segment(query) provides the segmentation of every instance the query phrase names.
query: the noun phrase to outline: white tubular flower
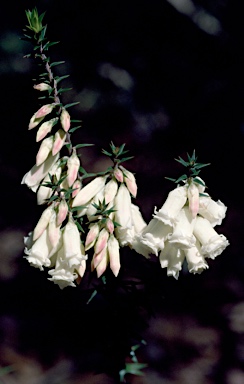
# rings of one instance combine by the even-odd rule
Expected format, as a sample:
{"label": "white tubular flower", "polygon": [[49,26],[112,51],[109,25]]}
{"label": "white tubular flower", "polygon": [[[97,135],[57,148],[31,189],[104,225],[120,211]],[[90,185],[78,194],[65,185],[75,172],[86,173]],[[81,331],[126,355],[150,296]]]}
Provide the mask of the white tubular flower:
{"label": "white tubular flower", "polygon": [[157,219],[162,221],[166,224],[173,226],[175,225],[177,221],[177,217],[180,211],[185,204],[187,200],[187,188],[186,186],[182,186],[176,188],[169,193],[167,198],[161,209],[157,212],[155,209],[155,213],[153,216]]}
{"label": "white tubular flower", "polygon": [[51,262],[49,257],[52,247],[48,237],[47,230],[44,230],[44,231],[41,235],[33,244],[28,250],[27,246],[24,251],[24,252],[27,256],[25,257],[30,264],[32,266],[38,268],[42,271],[43,270],[43,266],[48,267],[50,266]]}
{"label": "white tubular flower", "polygon": [[63,146],[65,142],[66,138],[66,133],[61,129],[60,129],[55,133],[54,138],[54,140],[52,150],[52,154],[53,156],[59,152]]}
{"label": "white tubular flower", "polygon": [[47,158],[49,154],[52,149],[53,143],[53,136],[50,136],[43,140],[39,148],[38,152],[36,156],[36,164],[37,166],[43,163]]}
{"label": "white tubular flower", "polygon": [[200,197],[199,208],[199,214],[205,218],[210,222],[213,227],[217,225],[221,225],[222,221],[225,217],[227,209],[227,208],[219,199],[217,202],[211,199],[210,197],[206,196],[202,196]]}
{"label": "white tubular flower", "polygon": [[147,225],[142,216],[142,215],[138,206],[134,204],[131,204],[131,207],[132,221],[135,233],[138,234],[142,232],[146,227]]}
{"label": "white tubular flower", "polygon": [[74,267],[70,267],[67,265],[66,258],[66,253],[64,247],[60,247],[62,248],[58,251],[57,256],[56,265],[54,269],[48,271],[48,272],[52,277],[47,279],[58,285],[59,285],[60,289],[62,289],[68,286],[75,287],[74,281],[78,278],[78,274],[75,272],[75,268]]}
{"label": "white tubular flower", "polygon": [[62,127],[66,133],[69,129],[71,124],[70,120],[70,116],[66,109],[63,108],[61,114],[60,119]]}
{"label": "white tubular flower", "polygon": [[172,246],[167,240],[164,247],[161,251],[159,255],[159,260],[162,268],[167,268],[167,274],[168,276],[172,276],[176,279],[178,279],[179,273],[181,271],[183,262],[185,257],[183,250],[180,249]]}
{"label": "white tubular flower", "polygon": [[42,140],[52,129],[52,128],[56,123],[58,120],[58,118],[53,118],[48,121],[44,122],[39,128],[36,135],[36,142],[38,142]]}
{"label": "white tubular flower", "polygon": [[78,172],[80,165],[80,161],[75,151],[73,151],[72,155],[68,158],[67,165],[67,180],[69,187],[71,187],[76,179],[77,179]]}
{"label": "white tubular flower", "polygon": [[116,179],[112,179],[105,185],[104,192],[105,203],[108,204],[112,201],[113,201],[115,197],[118,190],[118,185],[117,181],[114,180]]}
{"label": "white tubular flower", "polygon": [[201,253],[200,248],[201,248],[200,244],[198,240],[196,240],[196,244],[192,247],[187,249],[183,249],[186,257],[189,272],[195,274],[199,274],[204,270],[209,268],[207,262],[206,262],[204,257]]}
{"label": "white tubular flower", "polygon": [[54,209],[53,211],[48,224],[48,234],[50,242],[53,248],[57,247],[61,237],[61,234],[60,225],[57,225],[57,215]]}
{"label": "white tubular flower", "polygon": [[189,185],[187,192],[189,204],[189,209],[191,213],[193,218],[195,218],[198,213],[199,209],[199,189],[197,185],[193,182]]}
{"label": "white tubular flower", "polygon": [[48,157],[42,164],[38,166],[34,165],[29,172],[26,173],[23,178],[21,182],[21,184],[25,184],[34,192],[36,192],[41,182],[45,177],[53,166],[57,161],[59,157],[59,154],[58,154],[54,156],[50,155]]}
{"label": "white tubular flower", "polygon": [[121,229],[128,229],[132,228],[132,216],[131,203],[131,199],[130,194],[127,188],[124,184],[121,184],[118,190],[118,192],[114,200],[115,206],[115,220],[121,227]]}
{"label": "white tubular flower", "polygon": [[42,234],[47,227],[54,211],[53,205],[51,205],[45,209],[42,213],[41,216],[36,225],[33,232],[33,241],[37,240]]}
{"label": "white tubular flower", "polygon": [[109,260],[110,268],[115,276],[117,277],[118,274],[121,266],[120,264],[120,260],[119,243],[117,239],[112,235],[110,235],[107,245],[108,251]]}
{"label": "white tubular flower", "polygon": [[201,251],[204,257],[208,257],[214,260],[216,256],[220,255],[229,244],[228,241],[224,235],[219,235],[214,229],[208,220],[199,216],[196,219],[193,232],[196,238],[198,239],[202,246]]}
{"label": "white tubular flower", "polygon": [[[41,184],[37,191],[37,203],[38,205],[42,205],[46,203],[49,198],[51,197],[52,193],[52,189]],[[42,184],[44,184],[51,181],[50,178],[50,174],[51,176],[55,175],[57,180],[59,180],[61,175],[62,170],[60,166],[60,161],[57,161],[50,169],[48,173],[44,178],[42,182]]]}
{"label": "white tubular flower", "polygon": [[63,233],[63,238],[64,254],[65,260],[70,268],[74,267],[75,266],[79,266],[82,260],[83,260],[85,256],[81,252],[81,243],[80,234],[78,229],[71,216],[70,217],[68,223],[65,225]]}
{"label": "white tubular flower", "polygon": [[73,206],[74,207],[81,206],[85,206],[102,188],[103,190],[106,180],[107,176],[98,176],[89,183],[78,192],[73,201],[72,207]]}
{"label": "white tubular flower", "polygon": [[90,224],[88,233],[87,234],[85,242],[85,250],[88,250],[93,247],[99,234],[100,230],[99,224],[97,223],[92,223],[94,224]]}
{"label": "white tubular flower", "polygon": [[159,250],[164,248],[164,243],[172,232],[172,227],[163,223],[163,222],[154,218],[153,218],[141,233],[140,242],[145,246],[144,248],[146,252],[147,253],[143,256],[149,257],[149,254],[153,254],[158,255]]}
{"label": "white tubular flower", "polygon": [[122,166],[119,167],[122,169],[124,176],[124,181],[128,189],[134,198],[137,194],[137,187],[136,180],[134,174],[129,171]]}
{"label": "white tubular flower", "polygon": [[194,224],[196,219],[193,219],[190,211],[188,207],[187,206],[182,208],[177,217],[177,223],[171,234],[168,238],[169,243],[173,244],[176,247],[178,247],[182,249],[189,248],[190,248],[195,245],[195,237],[193,236],[193,232]]}

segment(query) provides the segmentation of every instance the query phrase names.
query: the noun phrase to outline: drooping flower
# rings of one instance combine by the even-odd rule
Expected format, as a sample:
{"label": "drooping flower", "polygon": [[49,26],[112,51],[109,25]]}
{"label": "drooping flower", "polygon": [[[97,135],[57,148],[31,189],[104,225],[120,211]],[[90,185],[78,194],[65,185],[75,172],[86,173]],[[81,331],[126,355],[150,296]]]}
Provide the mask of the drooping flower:
{"label": "drooping flower", "polygon": [[73,207],[81,206],[85,206],[102,188],[103,190],[106,180],[107,176],[98,176],[85,186],[81,189],[75,197],[72,204]]}
{"label": "drooping flower", "polygon": [[[44,266],[45,267],[49,267],[51,263],[49,256],[50,252],[51,252],[52,246],[49,240],[47,229],[45,229],[42,234],[38,237],[36,241],[34,241],[30,248],[26,247],[25,246],[24,253],[28,256],[24,256],[30,264],[32,266],[38,268],[42,271]],[[26,240],[26,243],[28,243],[28,240]]]}
{"label": "drooping flower", "polygon": [[137,185],[136,180],[134,174],[126,169],[122,166],[120,166],[124,175],[124,181],[129,191],[132,195],[134,197],[136,197],[137,193]]}
{"label": "drooping flower", "polygon": [[194,274],[198,273],[198,274],[202,272],[204,270],[209,268],[207,263],[204,257],[201,253],[201,247],[199,241],[196,239],[195,245],[193,247],[184,249],[184,251],[186,258],[189,272]]}
{"label": "drooping flower", "polygon": [[176,279],[178,279],[179,273],[181,271],[183,262],[185,257],[184,251],[183,250],[173,246],[168,242],[170,241],[165,241],[164,247],[161,251],[159,255],[159,260],[162,268],[167,268],[167,274],[168,276],[172,276]]}
{"label": "drooping flower", "polygon": [[157,219],[163,221],[164,223],[172,226],[176,224],[178,214],[185,204],[187,200],[187,187],[185,186],[181,186],[174,189],[170,192],[169,193],[167,198],[160,210],[157,212],[155,209],[155,213],[153,216]]}
{"label": "drooping flower", "polygon": [[222,221],[225,217],[227,208],[220,200],[216,201],[212,200],[210,196],[201,196],[199,202],[199,214],[205,218],[210,222],[213,227],[217,225],[221,225]]}
{"label": "drooping flower", "polygon": [[54,137],[54,141],[53,143],[52,152],[53,156],[59,152],[63,146],[65,142],[66,138],[66,133],[61,129],[60,129],[55,133]]}
{"label": "drooping flower", "polygon": [[[47,158],[49,154],[52,149],[53,145],[53,136],[49,136],[42,141],[36,156],[36,164],[37,166],[43,163]],[[55,155],[54,153],[53,155]]]}
{"label": "drooping flower", "polygon": [[57,123],[58,119],[59,118],[54,118],[42,123],[37,132],[36,137],[36,142],[38,142],[45,138],[47,134],[51,131],[53,126]]}
{"label": "drooping flower", "polygon": [[73,151],[72,155],[68,158],[67,165],[67,180],[69,187],[71,187],[76,179],[77,179],[78,171],[80,166],[80,162],[79,158],[76,153],[76,151]]}
{"label": "drooping flower", "polygon": [[191,213],[189,209],[189,207],[185,206],[180,211],[177,217],[176,216],[177,222],[175,226],[172,231],[172,234],[169,235],[168,238],[169,243],[181,249],[190,248],[195,245],[195,237],[193,236],[193,232],[195,221],[197,219],[193,219]]}
{"label": "drooping flower", "polygon": [[164,223],[160,220],[153,218],[149,223],[142,231],[140,237],[139,235],[139,240],[142,246],[136,251],[147,257],[151,254],[158,255],[158,251],[164,249],[164,243],[172,233],[173,227]]}
{"label": "drooping flower", "polygon": [[110,236],[107,243],[108,253],[110,268],[115,276],[117,276],[119,272],[121,266],[120,261],[119,243],[115,236],[114,235],[110,235]]}

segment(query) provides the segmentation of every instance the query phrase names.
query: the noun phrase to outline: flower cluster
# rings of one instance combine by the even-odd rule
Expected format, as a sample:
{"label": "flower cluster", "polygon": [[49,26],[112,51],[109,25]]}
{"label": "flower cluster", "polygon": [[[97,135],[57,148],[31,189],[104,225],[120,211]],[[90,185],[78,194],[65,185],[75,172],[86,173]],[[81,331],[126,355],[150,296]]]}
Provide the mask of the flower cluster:
{"label": "flower cluster", "polygon": [[221,224],[226,212],[227,208],[220,200],[214,201],[205,191],[205,184],[196,171],[204,165],[195,163],[195,153],[193,157],[189,157],[189,164],[184,162],[183,165],[187,166],[190,165],[193,172],[188,178],[186,175],[175,181],[184,181],[184,186],[179,185],[169,193],[167,198],[163,205],[159,211],[155,210],[153,217],[147,226],[140,235],[141,249],[138,251],[145,256],[152,254],[159,256],[160,263],[162,268],[167,268],[167,275],[175,277],[177,279],[183,263],[186,258],[189,271],[194,274],[199,273],[208,268],[206,258],[215,259],[215,257],[222,253],[229,243],[225,236],[217,233],[214,227]]}

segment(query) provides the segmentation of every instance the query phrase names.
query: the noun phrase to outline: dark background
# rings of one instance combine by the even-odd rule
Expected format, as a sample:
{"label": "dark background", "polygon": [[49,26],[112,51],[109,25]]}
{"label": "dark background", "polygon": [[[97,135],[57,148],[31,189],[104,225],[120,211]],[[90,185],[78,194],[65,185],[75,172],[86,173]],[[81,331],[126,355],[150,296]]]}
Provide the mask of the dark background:
{"label": "dark background", "polygon": [[[244,304],[243,221],[244,117],[243,113],[244,91],[244,27],[241,1],[140,0],[118,2],[106,1],[10,1],[1,4],[0,19],[1,141],[0,154],[1,189],[0,234],[0,366],[13,368],[13,372],[0,378],[6,384],[63,383],[117,383],[117,371],[123,368],[125,355],[129,358],[130,346],[145,339],[148,345],[139,348],[139,360],[148,364],[144,377],[130,377],[131,382],[138,384],[159,383],[235,384],[244,383]],[[111,164],[101,152],[102,148],[108,149],[111,141],[118,145],[125,144],[133,158],[126,166],[137,175],[138,193],[135,203],[139,206],[146,221],[150,220],[155,206],[160,208],[173,186],[165,177],[177,177],[184,172],[174,159],[196,150],[199,162],[212,164],[202,170],[201,175],[208,187],[208,191],[214,200],[220,199],[228,207],[226,219],[216,230],[228,238],[231,244],[217,259],[208,261],[210,268],[199,275],[190,275],[183,269],[178,281],[166,277],[166,271],[160,269],[157,258],[148,261],[128,249],[121,249],[122,269],[117,280],[108,273],[106,286],[88,271],[79,288],[61,290],[46,279],[46,275],[29,266],[23,258],[23,236],[33,229],[44,207],[36,207],[36,195],[20,182],[23,176],[33,165],[37,149],[33,132],[27,130],[29,119],[39,106],[32,79],[36,76],[37,68],[32,60],[23,58],[32,48],[21,39],[22,30],[26,23],[25,10],[35,7],[41,12],[46,11],[45,21],[48,25],[48,36],[51,41],[61,41],[49,51],[53,61],[65,60],[65,64],[56,67],[59,75],[70,74],[62,84],[73,89],[62,97],[66,103],[80,101],[80,105],[70,108],[72,118],[82,119],[82,128],[73,135],[73,142],[96,144],[81,151],[82,165],[90,172],[103,171]],[[98,293],[88,306],[86,303],[95,287]]]}

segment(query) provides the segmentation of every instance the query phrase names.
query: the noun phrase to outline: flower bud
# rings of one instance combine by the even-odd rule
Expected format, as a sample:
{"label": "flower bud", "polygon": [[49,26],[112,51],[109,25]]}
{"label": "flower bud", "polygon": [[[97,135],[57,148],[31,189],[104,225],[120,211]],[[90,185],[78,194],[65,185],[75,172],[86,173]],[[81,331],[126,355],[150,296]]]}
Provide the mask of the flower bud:
{"label": "flower bud", "polygon": [[48,105],[43,105],[35,114],[35,118],[45,117],[47,115],[51,113],[55,105],[53,104],[46,104]]}
{"label": "flower bud", "polygon": [[72,194],[72,198],[74,198],[78,193],[81,189],[81,182],[78,178],[73,184],[72,188],[73,190]]}
{"label": "flower bud", "polygon": [[44,162],[48,156],[52,148],[53,144],[53,136],[50,136],[43,140],[39,148],[38,152],[36,156],[36,164],[37,166]]}
{"label": "flower bud", "polygon": [[60,226],[65,219],[66,219],[68,212],[68,207],[67,203],[64,199],[59,203],[58,207],[58,211],[56,220],[57,222],[57,226]]}
{"label": "flower bud", "polygon": [[108,255],[107,246],[100,252],[102,253],[102,257],[101,260],[97,266],[95,267],[97,272],[97,277],[99,278],[105,271],[107,267],[108,261]]}
{"label": "flower bud", "polygon": [[137,193],[137,186],[134,174],[127,170],[123,167],[121,166],[120,168],[122,169],[124,176],[124,180],[127,187],[129,191],[132,195],[134,197],[136,197]]}
{"label": "flower bud", "polygon": [[75,197],[72,205],[73,207],[82,206],[86,205],[98,192],[102,190],[105,184],[106,178],[107,177],[102,176],[98,176],[89,183],[79,191],[77,195]]}
{"label": "flower bud", "polygon": [[118,274],[120,269],[120,262],[119,243],[118,241],[113,235],[109,237],[108,244],[108,253],[109,257],[110,267],[114,275],[117,277]]}
{"label": "flower bud", "polygon": [[112,234],[114,230],[114,226],[113,222],[109,217],[106,221],[106,228],[110,234]]}
{"label": "flower bud", "polygon": [[52,154],[54,155],[60,151],[63,146],[65,142],[66,137],[66,133],[61,129],[60,129],[55,133],[54,137],[54,141],[52,150]]}
{"label": "flower bud", "polygon": [[66,133],[69,130],[70,126],[70,116],[66,109],[63,108],[61,114],[60,119],[62,127]]}
{"label": "flower bud", "polygon": [[124,180],[123,171],[122,173],[121,169],[117,168],[115,169],[114,170],[114,176],[119,182],[123,182]]}
{"label": "flower bud", "polygon": [[189,186],[187,192],[189,204],[189,208],[193,218],[195,218],[198,213],[199,209],[199,190],[197,186],[193,181]]}
{"label": "flower bud", "polygon": [[74,182],[77,178],[78,173],[80,165],[80,161],[74,150],[72,154],[68,159],[67,164],[68,171],[67,169],[67,181],[70,188]]}
{"label": "flower bud", "polygon": [[106,247],[109,235],[108,231],[104,228],[100,231],[100,232],[98,236],[97,240],[94,247],[95,253],[96,254],[100,253],[105,247]]}
{"label": "flower bud", "polygon": [[112,179],[105,185],[104,192],[105,203],[108,204],[114,199],[118,190],[118,182],[113,179]]}
{"label": "flower bud", "polygon": [[95,224],[91,224],[89,228],[90,228],[88,233],[86,237],[85,244],[85,250],[87,250],[91,248],[94,245],[97,238],[99,234],[100,230],[99,224],[97,223],[93,223]]}
{"label": "flower bud", "polygon": [[43,123],[39,128],[36,135],[36,142],[38,142],[44,138],[51,130],[54,125],[55,125],[58,120],[58,118],[54,118],[50,120]]}
{"label": "flower bud", "polygon": [[35,85],[34,84],[33,88],[40,91],[46,91],[51,89],[51,86],[49,84],[45,83],[40,83]]}

